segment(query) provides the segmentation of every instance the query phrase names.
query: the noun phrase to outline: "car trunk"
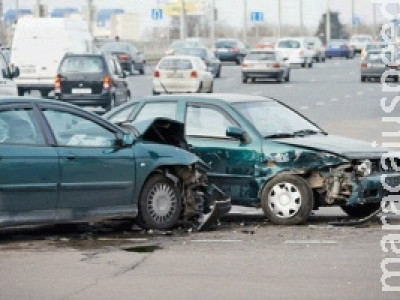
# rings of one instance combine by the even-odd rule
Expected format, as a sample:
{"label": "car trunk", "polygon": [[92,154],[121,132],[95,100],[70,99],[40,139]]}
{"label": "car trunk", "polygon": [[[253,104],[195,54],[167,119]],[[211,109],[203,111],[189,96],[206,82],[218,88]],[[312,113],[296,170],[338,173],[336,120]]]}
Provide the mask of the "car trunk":
{"label": "car trunk", "polygon": [[69,73],[65,75],[62,75],[61,80],[61,93],[66,94],[101,94],[103,90],[103,82],[105,77],[103,73]]}

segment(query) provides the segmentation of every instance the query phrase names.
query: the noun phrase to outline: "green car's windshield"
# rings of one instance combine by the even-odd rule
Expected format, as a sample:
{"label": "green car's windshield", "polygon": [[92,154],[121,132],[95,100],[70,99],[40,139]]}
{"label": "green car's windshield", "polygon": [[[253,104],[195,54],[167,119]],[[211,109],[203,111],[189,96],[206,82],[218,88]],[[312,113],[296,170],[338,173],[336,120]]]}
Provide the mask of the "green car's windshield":
{"label": "green car's windshield", "polygon": [[284,138],[322,133],[321,129],[316,126],[295,112],[276,101],[257,101],[255,102],[247,102],[233,103],[232,106],[250,122],[259,132],[264,138]]}

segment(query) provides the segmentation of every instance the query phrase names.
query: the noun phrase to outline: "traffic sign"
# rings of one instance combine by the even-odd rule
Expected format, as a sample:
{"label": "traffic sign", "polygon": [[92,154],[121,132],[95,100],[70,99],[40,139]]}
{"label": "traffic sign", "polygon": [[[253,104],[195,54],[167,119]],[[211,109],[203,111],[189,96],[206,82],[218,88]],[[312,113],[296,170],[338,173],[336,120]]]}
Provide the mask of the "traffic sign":
{"label": "traffic sign", "polygon": [[163,18],[163,10],[161,9],[151,9],[151,16],[153,20],[162,20]]}
{"label": "traffic sign", "polygon": [[254,11],[256,12],[251,12],[251,21],[257,22],[261,22],[264,21],[264,13],[259,11]]}
{"label": "traffic sign", "polygon": [[360,25],[361,23],[361,21],[359,17],[353,17],[352,20],[352,24],[355,25]]}

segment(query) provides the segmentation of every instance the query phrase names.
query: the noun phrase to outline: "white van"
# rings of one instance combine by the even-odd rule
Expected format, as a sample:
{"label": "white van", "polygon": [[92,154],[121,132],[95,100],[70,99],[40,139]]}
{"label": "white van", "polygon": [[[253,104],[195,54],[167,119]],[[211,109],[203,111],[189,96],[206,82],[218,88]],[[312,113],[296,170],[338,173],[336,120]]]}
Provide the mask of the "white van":
{"label": "white van", "polygon": [[17,94],[17,86],[13,78],[17,77],[19,72],[18,68],[13,69],[15,70],[10,70],[9,66],[5,57],[1,51],[0,52],[0,96],[16,96]]}
{"label": "white van", "polygon": [[93,53],[93,40],[88,29],[87,23],[80,19],[58,18],[20,18],[16,26],[12,46],[11,63],[19,67],[20,75],[16,80],[18,88],[18,95],[23,95],[26,91],[39,90],[42,96],[45,97],[53,90],[55,78],[58,66],[64,54],[68,52],[75,53]]}
{"label": "white van", "polygon": [[277,41],[275,45],[275,49],[282,57],[287,58],[290,64],[299,64],[303,68],[307,66],[311,68],[313,65],[313,53],[312,49],[313,49],[312,41],[307,38],[297,37],[288,37],[286,38],[282,38]]}

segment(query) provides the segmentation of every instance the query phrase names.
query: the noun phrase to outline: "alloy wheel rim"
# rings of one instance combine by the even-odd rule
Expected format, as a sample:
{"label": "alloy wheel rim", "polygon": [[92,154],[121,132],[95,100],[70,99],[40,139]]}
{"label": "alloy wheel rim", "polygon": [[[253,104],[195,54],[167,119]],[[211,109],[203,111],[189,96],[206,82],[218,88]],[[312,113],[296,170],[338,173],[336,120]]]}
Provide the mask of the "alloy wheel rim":
{"label": "alloy wheel rim", "polygon": [[149,214],[154,221],[158,223],[164,223],[170,220],[174,214],[176,210],[177,198],[176,194],[172,187],[167,184],[163,183],[162,184],[158,184],[153,187],[150,191],[147,200],[147,207]]}
{"label": "alloy wheel rim", "polygon": [[268,205],[271,211],[276,217],[285,219],[290,218],[297,214],[301,207],[301,195],[299,190],[296,186],[292,184],[287,182],[282,182],[284,183],[279,183],[273,186],[268,195]]}

